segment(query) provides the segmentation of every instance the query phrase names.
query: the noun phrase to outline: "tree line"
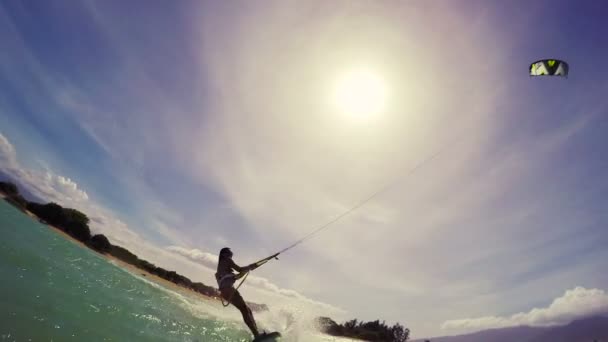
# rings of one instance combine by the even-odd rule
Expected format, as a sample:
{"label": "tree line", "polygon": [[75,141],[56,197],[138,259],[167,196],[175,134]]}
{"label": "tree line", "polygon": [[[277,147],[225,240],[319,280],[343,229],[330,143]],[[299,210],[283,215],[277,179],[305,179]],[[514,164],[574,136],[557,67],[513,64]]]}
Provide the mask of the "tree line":
{"label": "tree line", "polygon": [[410,330],[397,323],[391,326],[387,325],[384,321],[380,322],[379,320],[366,322],[353,319],[342,324],[339,324],[327,317],[321,317],[316,320],[321,331],[329,335],[359,339],[367,341],[382,342],[406,342],[409,338]]}

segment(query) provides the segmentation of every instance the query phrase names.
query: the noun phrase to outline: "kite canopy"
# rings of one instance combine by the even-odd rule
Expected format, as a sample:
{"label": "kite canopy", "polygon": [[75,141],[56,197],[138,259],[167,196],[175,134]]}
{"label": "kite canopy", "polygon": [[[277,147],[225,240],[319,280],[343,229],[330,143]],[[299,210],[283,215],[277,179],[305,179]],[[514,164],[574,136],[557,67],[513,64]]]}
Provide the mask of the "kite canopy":
{"label": "kite canopy", "polygon": [[534,62],[530,65],[529,70],[530,76],[560,76],[567,77],[568,73],[569,67],[567,63],[563,61],[555,59],[545,59]]}

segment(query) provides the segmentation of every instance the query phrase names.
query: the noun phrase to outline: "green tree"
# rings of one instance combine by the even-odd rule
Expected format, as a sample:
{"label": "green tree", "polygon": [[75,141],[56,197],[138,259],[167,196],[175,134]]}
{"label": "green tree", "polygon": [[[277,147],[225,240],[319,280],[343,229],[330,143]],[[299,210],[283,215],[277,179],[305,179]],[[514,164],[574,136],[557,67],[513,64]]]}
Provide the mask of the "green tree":
{"label": "green tree", "polygon": [[38,203],[29,202],[27,208],[40,218],[64,231],[80,241],[87,242],[91,239],[91,234],[88,226],[89,220],[85,214],[77,210],[69,208],[64,208],[55,203],[48,203],[43,205]]}
{"label": "green tree", "polygon": [[393,340],[394,341],[398,341],[400,342],[407,341],[409,338],[410,329],[406,328],[398,323],[397,323],[391,328],[391,332]]}
{"label": "green tree", "polygon": [[98,234],[91,237],[89,244],[90,247],[102,253],[106,253],[110,251],[111,245],[107,237],[101,234]]}
{"label": "green tree", "polygon": [[17,186],[15,184],[8,182],[0,182],[0,191],[4,192],[7,195],[11,196],[18,195],[19,193]]}
{"label": "green tree", "polygon": [[349,330],[354,330],[357,326],[357,319],[353,319],[344,323],[344,327]]}

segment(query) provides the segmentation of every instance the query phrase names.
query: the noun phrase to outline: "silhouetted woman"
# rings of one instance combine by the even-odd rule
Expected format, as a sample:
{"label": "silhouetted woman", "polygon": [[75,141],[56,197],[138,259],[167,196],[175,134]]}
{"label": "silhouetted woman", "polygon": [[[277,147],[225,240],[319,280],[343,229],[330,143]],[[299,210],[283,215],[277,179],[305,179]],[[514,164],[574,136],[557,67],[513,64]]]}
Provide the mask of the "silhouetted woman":
{"label": "silhouetted woman", "polygon": [[[215,275],[221,295],[227,301],[236,307],[241,313],[244,321],[256,338],[260,335],[251,310],[247,305],[238,291],[234,288],[234,284],[238,278],[244,275],[245,272],[250,271],[257,268],[253,265],[242,267],[238,266],[232,259],[233,255],[232,251],[227,247],[221,249],[219,256],[219,260],[216,274]],[[237,274],[233,273],[233,271],[239,272]]]}

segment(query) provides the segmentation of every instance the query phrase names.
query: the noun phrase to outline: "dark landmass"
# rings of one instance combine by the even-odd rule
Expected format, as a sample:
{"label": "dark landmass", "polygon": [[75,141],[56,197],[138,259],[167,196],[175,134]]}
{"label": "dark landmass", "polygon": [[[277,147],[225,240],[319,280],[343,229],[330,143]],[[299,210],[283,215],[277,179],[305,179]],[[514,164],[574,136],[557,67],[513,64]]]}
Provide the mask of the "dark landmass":
{"label": "dark landmass", "polygon": [[28,201],[20,195],[19,191],[16,185],[11,183],[4,182],[0,182],[0,193],[4,193],[7,197],[6,196],[6,201],[14,206],[23,212],[25,212],[25,209],[27,206]]}
{"label": "dark landmass", "polygon": [[404,342],[408,340],[410,331],[402,326],[398,323],[392,326],[385,325],[385,322],[376,321],[366,322],[359,322],[355,319],[348,321],[343,324],[339,324],[327,317],[318,317],[317,322],[321,331],[329,335],[378,342]]}
{"label": "dark landmass", "polygon": [[596,316],[573,321],[567,325],[548,327],[536,327],[522,326],[506,328],[485,330],[469,334],[454,336],[450,336],[416,340],[411,342],[422,342],[426,341],[433,342],[510,342],[514,341],[523,342],[608,342],[608,316]]}

